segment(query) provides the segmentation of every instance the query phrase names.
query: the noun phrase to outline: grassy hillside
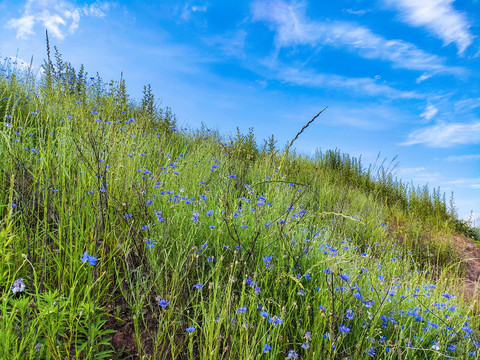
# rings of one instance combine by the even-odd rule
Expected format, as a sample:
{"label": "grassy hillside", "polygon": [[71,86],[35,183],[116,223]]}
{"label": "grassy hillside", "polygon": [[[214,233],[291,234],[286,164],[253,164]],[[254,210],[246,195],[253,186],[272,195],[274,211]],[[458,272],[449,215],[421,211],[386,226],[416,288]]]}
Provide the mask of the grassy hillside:
{"label": "grassy hillside", "polygon": [[177,127],[171,110],[157,108],[149,86],[140,105],[129,100],[124,80],[104,85],[99,76],[92,77],[58,58],[55,65],[47,63],[41,83],[27,73],[14,75],[9,63],[4,63],[0,80],[0,275],[0,359],[337,359],[398,359],[479,358],[479,320],[474,300],[465,301],[457,283],[465,270],[451,240],[458,232],[474,237],[477,231],[455,217],[439,190],[417,189],[394,179],[384,165],[364,167],[359,160],[333,149],[309,159],[293,152],[291,148],[279,150],[273,137],[259,150],[252,131],[227,140],[206,128],[188,132]]}

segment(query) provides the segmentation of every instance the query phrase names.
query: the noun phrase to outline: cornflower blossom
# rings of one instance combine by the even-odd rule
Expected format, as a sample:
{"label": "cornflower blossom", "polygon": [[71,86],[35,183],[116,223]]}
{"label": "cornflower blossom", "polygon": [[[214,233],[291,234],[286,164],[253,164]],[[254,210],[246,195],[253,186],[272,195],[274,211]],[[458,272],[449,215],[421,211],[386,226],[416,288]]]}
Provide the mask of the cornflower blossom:
{"label": "cornflower blossom", "polygon": [[203,284],[199,283],[196,284],[192,286],[195,288],[201,290],[203,288]]}
{"label": "cornflower blossom", "polygon": [[346,317],[348,320],[352,320],[354,316],[354,312],[350,309],[349,308],[346,312]]}
{"label": "cornflower blossom", "polygon": [[25,290],[25,285],[23,279],[24,278],[20,278],[16,280],[15,281],[12,287],[12,289],[11,287],[13,293],[22,292]]}
{"label": "cornflower blossom", "polygon": [[81,259],[81,260],[83,263],[88,262],[90,265],[95,266],[97,261],[97,258],[93,256],[87,254],[87,251],[85,251]]}
{"label": "cornflower blossom", "polygon": [[372,357],[376,355],[376,352],[374,348],[372,346],[367,352],[366,350],[367,355]]}
{"label": "cornflower blossom", "polygon": [[160,299],[158,303],[160,307],[161,306],[164,309],[171,303],[163,299]]}
{"label": "cornflower blossom", "polygon": [[198,211],[195,211],[192,217],[192,221],[195,222],[199,221],[198,220],[199,215]]}
{"label": "cornflower blossom", "polygon": [[350,330],[351,329],[343,325],[342,324],[339,328],[339,331],[343,333],[348,333]]}
{"label": "cornflower blossom", "polygon": [[298,353],[295,352],[295,350],[290,350],[288,354],[287,358],[295,358],[295,360],[298,356]]}
{"label": "cornflower blossom", "polygon": [[191,333],[195,331],[195,327],[193,326],[189,326],[191,327],[187,327],[186,330],[188,333]]}
{"label": "cornflower blossom", "polygon": [[374,300],[369,300],[363,301],[362,299],[362,303],[368,308],[371,308],[374,304]]}
{"label": "cornflower blossom", "polygon": [[146,241],[146,248],[149,249],[154,248],[155,246],[154,242],[153,244],[153,239],[149,239],[147,240]]}
{"label": "cornflower blossom", "polygon": [[266,353],[272,349],[270,345],[266,344],[264,344],[264,348],[263,352]]}
{"label": "cornflower blossom", "polygon": [[363,298],[361,294],[357,292],[356,293],[355,292],[353,296],[358,300],[361,300]]}

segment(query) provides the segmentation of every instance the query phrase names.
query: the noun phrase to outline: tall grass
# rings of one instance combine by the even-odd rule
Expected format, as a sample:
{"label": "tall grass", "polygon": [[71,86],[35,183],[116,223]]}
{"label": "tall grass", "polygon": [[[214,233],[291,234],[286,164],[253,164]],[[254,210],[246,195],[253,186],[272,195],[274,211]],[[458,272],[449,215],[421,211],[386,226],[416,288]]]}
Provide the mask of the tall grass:
{"label": "tall grass", "polygon": [[0,211],[0,287],[0,359],[128,359],[252,359],[256,358],[357,359],[371,358],[400,359],[479,358],[478,319],[474,307],[464,301],[452,272],[459,269],[448,243],[428,242],[435,235],[447,237],[455,232],[456,219],[436,190],[431,196],[427,189],[416,189],[394,179],[386,169],[365,169],[360,161],[336,150],[318,154],[313,160],[288,151],[258,150],[251,132],[226,143],[217,132],[204,129],[188,132],[176,128],[171,110],[155,108],[152,95],[146,87],[144,102],[138,106],[129,100],[124,80],[104,85],[98,76],[91,78],[82,69],[81,76],[68,64],[57,60],[57,64],[47,63],[42,81],[27,75],[16,75],[4,64],[0,81],[1,146]]}

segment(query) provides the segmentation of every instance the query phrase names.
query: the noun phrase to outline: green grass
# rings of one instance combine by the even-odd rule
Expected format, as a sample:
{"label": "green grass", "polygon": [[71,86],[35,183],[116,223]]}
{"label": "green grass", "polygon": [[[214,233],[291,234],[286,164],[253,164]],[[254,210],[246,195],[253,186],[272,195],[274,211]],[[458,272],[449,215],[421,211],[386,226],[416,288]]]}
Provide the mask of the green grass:
{"label": "green grass", "polygon": [[68,84],[57,67],[57,78],[48,71],[42,82],[35,84],[32,77],[12,74],[5,63],[0,80],[0,259],[0,359],[261,359],[296,357],[303,359],[402,359],[479,358],[479,323],[477,309],[458,292],[456,276],[464,271],[448,239],[460,230],[472,236],[475,230],[455,217],[438,190],[418,189],[393,178],[389,168],[382,165],[364,168],[360,160],[333,150],[308,158],[275,148],[273,140],[262,150],[257,149],[252,131],[245,135],[238,133],[232,144],[206,128],[188,132],[174,127],[174,117],[169,109],[154,109],[150,93],[139,106],[128,100],[124,82],[102,87],[96,79],[74,76]]}

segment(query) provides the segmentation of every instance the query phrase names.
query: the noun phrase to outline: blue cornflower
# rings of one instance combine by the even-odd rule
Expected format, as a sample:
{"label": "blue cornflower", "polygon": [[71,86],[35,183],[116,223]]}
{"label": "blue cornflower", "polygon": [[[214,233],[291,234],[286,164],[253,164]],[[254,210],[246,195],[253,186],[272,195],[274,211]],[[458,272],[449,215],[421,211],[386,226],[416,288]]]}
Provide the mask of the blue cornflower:
{"label": "blue cornflower", "polygon": [[344,276],[344,274],[340,274],[339,277],[343,280],[347,282],[348,282],[349,278],[349,276],[345,274]]}
{"label": "blue cornflower", "polygon": [[449,344],[447,348],[448,350],[453,352],[454,351],[455,351],[457,347],[455,346],[457,345]]}
{"label": "blue cornflower", "polygon": [[209,227],[210,229],[214,229],[217,227],[214,225],[210,225]]}
{"label": "blue cornflower", "polygon": [[350,330],[350,328],[343,325],[342,324],[339,328],[339,331],[343,333],[348,333]]}
{"label": "blue cornflower", "polygon": [[18,278],[20,279],[15,280],[13,285],[12,288],[11,287],[13,293],[22,292],[25,290],[25,285],[23,281],[23,278]]}
{"label": "blue cornflower", "polygon": [[261,311],[260,314],[262,316],[265,318],[268,317],[268,312],[266,311]]}
{"label": "blue cornflower", "polygon": [[195,211],[192,217],[192,221],[197,222],[198,220],[199,213],[196,211]]}
{"label": "blue cornflower", "polygon": [[352,320],[354,316],[354,312],[350,309],[349,308],[346,312],[346,317],[348,320]]}
{"label": "blue cornflower", "polygon": [[162,299],[158,301],[159,306],[160,306],[164,309],[171,303],[163,299]]}
{"label": "blue cornflower", "polygon": [[87,260],[92,266],[95,266],[97,261],[97,258],[93,256],[87,254],[87,251],[85,251],[81,259],[81,260],[84,264]]}
{"label": "blue cornflower", "polygon": [[362,299],[362,303],[368,308],[371,308],[374,304],[374,300],[369,300],[363,301]]}
{"label": "blue cornflower", "polygon": [[247,309],[246,307],[242,307],[238,309],[237,308],[237,313],[246,313]]}
{"label": "blue cornflower", "polygon": [[363,298],[361,294],[357,292],[356,293],[355,292],[353,296],[357,299],[360,300]]}
{"label": "blue cornflower", "polygon": [[147,243],[146,248],[149,249],[156,247],[154,246],[156,245],[152,242],[155,240],[151,239],[147,239],[149,240],[146,240],[146,245]]}
{"label": "blue cornflower", "polygon": [[375,349],[372,346],[367,352],[366,350],[367,355],[372,357],[376,355]]}
{"label": "blue cornflower", "polygon": [[200,291],[203,287],[203,284],[199,283],[196,284],[192,286],[195,287],[193,288],[200,289]]}
{"label": "blue cornflower", "polygon": [[264,344],[264,348],[263,352],[266,353],[272,349],[270,345],[266,344]]}
{"label": "blue cornflower", "polygon": [[288,354],[287,358],[296,358],[298,357],[298,353],[295,352],[295,350],[290,350]]}
{"label": "blue cornflower", "polygon": [[189,326],[191,327],[187,327],[186,330],[188,333],[191,333],[195,331],[195,327],[193,326]]}
{"label": "blue cornflower", "polygon": [[214,211],[212,210],[210,210],[206,212],[206,215],[210,215],[209,216],[214,214]]}
{"label": "blue cornflower", "polygon": [[302,344],[302,348],[307,349],[309,348],[309,346],[307,342],[305,342]]}
{"label": "blue cornflower", "polygon": [[211,263],[214,261],[214,256],[209,256],[207,259],[208,262]]}

